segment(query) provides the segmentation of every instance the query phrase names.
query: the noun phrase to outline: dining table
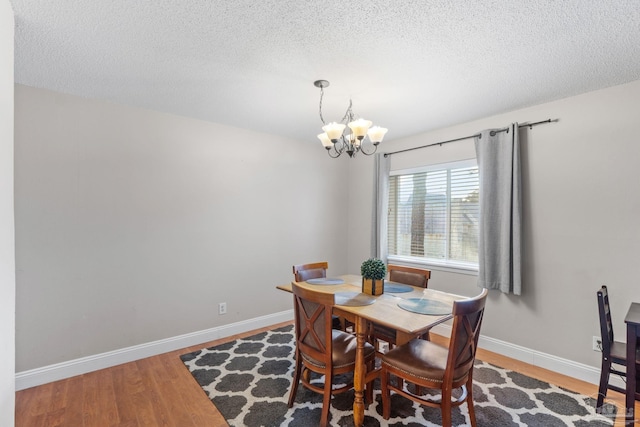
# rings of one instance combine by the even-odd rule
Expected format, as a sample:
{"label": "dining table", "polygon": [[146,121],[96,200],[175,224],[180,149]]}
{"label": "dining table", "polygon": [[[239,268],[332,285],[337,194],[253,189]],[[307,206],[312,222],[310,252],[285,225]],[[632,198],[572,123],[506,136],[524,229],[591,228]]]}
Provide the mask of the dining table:
{"label": "dining table", "polygon": [[637,350],[640,334],[640,303],[632,302],[628,310],[625,320],[627,331],[627,335],[626,348],[627,352],[626,359],[626,377],[625,416],[625,426],[632,426],[636,424],[635,403],[638,393],[636,364],[632,362],[637,359]]}
{"label": "dining table", "polygon": [[427,288],[421,288],[385,281],[385,292],[377,296],[362,293],[362,278],[358,275],[343,275],[336,277],[297,282],[276,286],[280,290],[292,293],[292,284],[316,291],[334,294],[334,302],[333,313],[348,320],[353,323],[357,342],[356,359],[354,374],[354,389],[355,395],[353,407],[354,426],[363,426],[365,406],[364,391],[365,384],[377,377],[377,372],[367,372],[364,355],[364,349],[367,336],[368,325],[372,322],[389,327],[396,331],[396,344],[401,345],[424,334],[437,325],[452,319],[453,302],[467,297]]}

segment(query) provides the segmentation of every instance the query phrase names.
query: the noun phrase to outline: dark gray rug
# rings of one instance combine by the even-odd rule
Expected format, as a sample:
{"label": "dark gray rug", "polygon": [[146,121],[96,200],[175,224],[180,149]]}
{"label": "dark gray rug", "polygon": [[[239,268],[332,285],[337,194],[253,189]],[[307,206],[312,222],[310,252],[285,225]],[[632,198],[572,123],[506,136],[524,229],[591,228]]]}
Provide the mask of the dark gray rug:
{"label": "dark gray rug", "polygon": [[[231,426],[296,426],[305,427],[317,425],[320,418],[321,396],[300,386],[293,409],[286,406],[294,365],[295,338],[292,326],[286,326],[246,338],[183,355],[181,359],[213,403]],[[511,426],[579,426],[612,426],[616,408],[607,406],[610,417],[596,414],[594,408],[594,399],[481,361],[475,361],[473,392],[478,426],[496,427]],[[392,411],[390,420],[384,420],[381,415],[380,390],[377,386],[374,396],[375,401],[365,411],[365,426],[441,426],[440,409],[421,406],[392,393]],[[331,426],[352,426],[353,391],[333,397],[330,419]],[[456,426],[469,425],[467,406],[454,408],[453,421]]]}

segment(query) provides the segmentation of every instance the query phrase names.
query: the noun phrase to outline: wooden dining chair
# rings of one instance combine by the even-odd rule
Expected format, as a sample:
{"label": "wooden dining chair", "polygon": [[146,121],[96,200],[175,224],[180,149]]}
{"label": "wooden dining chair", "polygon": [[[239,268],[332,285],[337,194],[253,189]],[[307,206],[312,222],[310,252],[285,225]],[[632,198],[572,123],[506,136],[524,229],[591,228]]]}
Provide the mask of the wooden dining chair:
{"label": "wooden dining chair", "polygon": [[[615,341],[607,287],[603,286],[597,292],[602,348],[601,371],[598,395],[596,407],[596,411],[600,413],[608,390],[612,390],[623,394],[627,394],[625,389],[609,383],[610,375],[613,374],[618,375],[622,378],[626,378],[626,366],[627,362],[626,347],[626,343]],[[640,372],[640,349],[636,349],[636,372]],[[639,394],[636,392],[636,400],[639,400]]]}
{"label": "wooden dining chair", "polygon": [[305,281],[309,279],[322,278],[326,278],[326,273],[328,269],[328,262],[318,262],[314,263],[302,264],[297,265],[293,265],[293,271],[294,277],[297,282]]}
{"label": "wooden dining chair", "polygon": [[[323,404],[321,413],[320,426],[327,426],[331,397],[332,395],[349,391],[353,386],[353,381],[341,387],[333,388],[333,379],[334,375],[353,372],[355,368],[356,348],[357,344],[355,335],[332,328],[332,321],[331,314],[334,301],[334,295],[330,293],[323,293],[309,290],[292,283],[292,289],[294,296],[295,329],[296,339],[295,362],[295,370],[288,403],[289,408],[293,406],[300,381],[306,388],[323,395]],[[369,343],[365,343],[364,354],[368,371],[373,371],[375,358],[375,350]],[[324,383],[322,387],[311,382],[311,371],[324,376]],[[368,402],[372,402],[373,390],[373,381],[366,385],[365,395]]]}
{"label": "wooden dining chair", "polygon": [[[389,273],[389,281],[418,287],[427,288],[431,274],[431,270],[394,265],[389,264],[387,268]],[[388,343],[390,349],[396,345],[396,333],[395,329],[375,323],[371,323],[369,327],[369,340],[374,346],[379,353],[380,349],[380,340]],[[427,331],[421,338],[429,340],[429,334]]]}
{"label": "wooden dining chair", "polygon": [[[310,279],[323,278],[327,277],[326,273],[328,269],[328,262],[315,262],[317,263],[312,263],[293,265],[294,280],[297,282],[305,281]],[[348,326],[346,319],[334,315],[332,316],[333,322],[333,328],[342,330],[346,330]]]}
{"label": "wooden dining chair", "polygon": [[[451,410],[453,406],[459,406],[466,401],[472,427],[476,425],[472,389],[473,368],[488,290],[484,289],[481,294],[473,298],[453,302],[453,325],[448,348],[426,340],[416,339],[392,349],[382,356],[381,365],[383,419],[389,419],[391,409],[390,400],[392,391],[420,404],[440,408],[442,415],[442,425],[448,427],[452,424]],[[413,393],[403,387],[404,379],[422,389],[435,389],[440,391],[441,397],[439,401],[430,400]],[[462,388],[462,395],[457,398],[452,398],[452,390]],[[391,382],[391,375],[395,376],[397,384]]]}

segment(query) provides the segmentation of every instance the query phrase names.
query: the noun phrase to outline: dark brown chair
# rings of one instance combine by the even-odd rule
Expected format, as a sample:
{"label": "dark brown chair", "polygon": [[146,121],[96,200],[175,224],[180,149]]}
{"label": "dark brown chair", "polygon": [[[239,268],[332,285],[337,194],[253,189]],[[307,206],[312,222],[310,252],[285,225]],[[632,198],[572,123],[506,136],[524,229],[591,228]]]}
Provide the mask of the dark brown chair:
{"label": "dark brown chair", "polygon": [[[389,281],[418,287],[427,288],[431,274],[431,270],[393,265],[389,264],[387,268],[389,273]],[[371,323],[369,329],[369,340],[379,352],[380,347],[380,340],[388,343],[391,350],[396,344],[396,330],[379,324]],[[429,340],[429,334],[427,331],[421,338]]]}
{"label": "dark brown chair", "polygon": [[[297,282],[305,281],[310,279],[325,278],[328,267],[328,262],[319,262],[315,263],[293,265],[294,280]],[[332,317],[333,321],[333,328],[342,330],[346,330],[347,326],[346,320],[335,315]]]}
{"label": "dark brown chair", "polygon": [[[294,296],[295,329],[296,339],[295,361],[296,365],[288,405],[292,408],[296,395],[298,386],[300,382],[307,388],[323,395],[323,402],[320,426],[327,426],[331,395],[349,391],[353,386],[353,382],[341,387],[333,389],[332,384],[334,375],[353,372],[355,367],[356,348],[357,344],[355,336],[346,332],[332,329],[332,322],[331,313],[334,302],[334,294],[317,292],[292,284],[292,289]],[[369,344],[365,342],[365,361],[369,371],[373,370],[375,358],[375,349]],[[311,383],[311,371],[324,376],[324,383],[323,388]],[[367,390],[365,394],[368,402],[372,400],[372,383],[366,385]]]}
{"label": "dark brown chair", "polygon": [[[601,372],[597,402],[596,407],[596,411],[600,413],[608,390],[612,390],[623,394],[627,393],[625,389],[609,383],[610,373],[626,378],[626,343],[615,341],[609,302],[608,292],[606,286],[602,286],[597,292],[598,303],[601,334],[602,353]],[[640,372],[640,354],[639,349],[636,349],[636,372]],[[640,395],[636,392],[636,401]],[[611,365],[621,366],[619,368]]]}
{"label": "dark brown chair", "polygon": [[[443,426],[451,426],[451,408],[467,402],[471,425],[476,426],[472,392],[472,375],[477,345],[488,291],[485,288],[479,296],[470,299],[453,302],[453,326],[448,348],[426,340],[416,339],[392,349],[382,356],[381,371],[383,415],[384,419],[389,419],[391,410],[390,399],[391,390],[422,405],[441,408]],[[403,389],[403,379],[421,388],[436,389],[442,393],[440,401],[429,400]],[[462,388],[462,395],[458,398],[452,398],[452,390]],[[398,386],[391,383],[391,374],[397,378]]]}

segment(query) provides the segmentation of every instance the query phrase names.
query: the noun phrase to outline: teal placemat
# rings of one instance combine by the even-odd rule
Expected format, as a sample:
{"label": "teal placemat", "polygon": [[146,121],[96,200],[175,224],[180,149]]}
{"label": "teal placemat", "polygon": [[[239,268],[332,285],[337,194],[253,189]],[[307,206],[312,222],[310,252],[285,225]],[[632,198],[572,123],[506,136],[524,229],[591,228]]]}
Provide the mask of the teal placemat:
{"label": "teal placemat", "polygon": [[340,292],[336,292],[334,295],[334,301],[335,305],[350,306],[363,306],[370,305],[374,303],[376,299],[372,296],[367,294],[357,292],[345,291]]}
{"label": "teal placemat", "polygon": [[384,287],[384,292],[387,293],[403,293],[410,292],[414,289],[411,286],[394,282],[386,281],[385,280]]}
{"label": "teal placemat", "polygon": [[316,278],[314,279],[310,279],[306,280],[307,283],[315,285],[334,285],[343,284],[344,282],[345,281],[339,278]]}
{"label": "teal placemat", "polygon": [[452,304],[439,301],[420,298],[409,298],[398,303],[399,307],[408,311],[420,314],[431,315],[447,315],[452,313]]}

